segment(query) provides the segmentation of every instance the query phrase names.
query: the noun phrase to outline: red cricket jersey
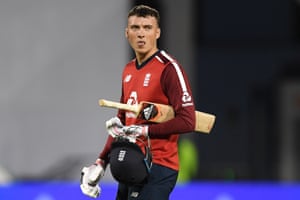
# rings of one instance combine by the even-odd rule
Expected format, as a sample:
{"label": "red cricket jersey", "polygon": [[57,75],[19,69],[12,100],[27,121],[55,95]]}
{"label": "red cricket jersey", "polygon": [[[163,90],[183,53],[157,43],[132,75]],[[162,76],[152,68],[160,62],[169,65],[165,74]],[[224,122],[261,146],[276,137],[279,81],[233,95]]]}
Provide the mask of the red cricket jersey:
{"label": "red cricket jersey", "polygon": [[[148,133],[149,133],[151,144],[151,150],[153,157],[153,163],[159,164],[175,170],[179,170],[178,152],[177,145],[179,134],[187,133],[194,131],[195,125],[195,108],[191,88],[186,74],[178,62],[165,52],[161,50],[156,53],[146,61],[139,66],[138,65],[135,58],[125,66],[122,77],[122,94],[120,102],[133,105],[143,101],[147,101],[170,105],[174,108],[175,113],[175,117],[167,122],[159,123],[150,123],[144,120],[137,119],[133,113],[119,110],[118,116],[125,125],[140,124],[145,124],[149,125]],[[99,157],[103,159],[107,158],[107,157],[112,139],[110,136],[104,148]],[[144,149],[143,145],[138,142],[140,146]]]}

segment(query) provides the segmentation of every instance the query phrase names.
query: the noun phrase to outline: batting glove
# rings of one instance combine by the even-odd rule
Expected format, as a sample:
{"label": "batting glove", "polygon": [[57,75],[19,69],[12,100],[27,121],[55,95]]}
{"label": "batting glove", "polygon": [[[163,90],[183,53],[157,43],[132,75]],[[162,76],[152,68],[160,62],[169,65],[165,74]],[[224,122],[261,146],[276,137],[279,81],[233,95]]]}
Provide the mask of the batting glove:
{"label": "batting glove", "polygon": [[110,119],[111,120],[106,121],[106,128],[110,136],[111,135],[113,137],[121,136],[125,134],[124,133],[122,129],[123,128],[123,124],[122,123],[118,117],[114,117]]}
{"label": "batting glove", "polygon": [[144,125],[140,126],[142,125],[131,125],[129,126],[124,126],[122,129],[125,134],[129,136],[137,138],[138,137],[143,137],[141,136],[147,137],[148,135],[148,126]]}
{"label": "batting glove", "polygon": [[100,180],[104,175],[104,169],[102,165],[100,164],[94,164],[89,167],[83,167],[82,171],[81,172],[81,182],[80,186],[82,193],[90,197],[94,198],[98,197],[101,193],[101,189],[98,184]]}

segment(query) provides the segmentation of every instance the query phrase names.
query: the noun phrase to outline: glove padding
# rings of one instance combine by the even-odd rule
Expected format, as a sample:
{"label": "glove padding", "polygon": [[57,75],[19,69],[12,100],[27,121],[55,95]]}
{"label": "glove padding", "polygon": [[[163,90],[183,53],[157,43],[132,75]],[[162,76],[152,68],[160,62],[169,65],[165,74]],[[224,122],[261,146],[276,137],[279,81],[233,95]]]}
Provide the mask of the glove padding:
{"label": "glove padding", "polygon": [[123,132],[128,136],[136,138],[139,137],[147,137],[148,135],[148,126],[144,125],[131,125],[129,126],[124,126],[122,129]]}
{"label": "glove padding", "polygon": [[146,137],[148,136],[148,126],[143,125],[143,126],[134,125],[128,126],[124,126],[118,117],[114,117],[107,121],[106,122],[106,128],[109,134],[110,135],[114,138],[119,137],[126,138],[131,142],[135,143],[136,142],[136,138],[139,137],[143,136]]}
{"label": "glove padding", "polygon": [[122,123],[118,117],[115,117],[111,118],[112,119],[106,121],[106,128],[110,136],[111,135],[112,137],[123,136],[124,136],[124,133],[122,129],[123,128],[123,124]]}
{"label": "glove padding", "polygon": [[104,175],[104,168],[100,165],[102,164],[95,164],[88,167],[83,167],[82,171],[81,172],[81,182],[80,186],[82,193],[93,198],[94,198],[98,197],[101,193],[101,189],[98,184],[98,183],[100,180]]}

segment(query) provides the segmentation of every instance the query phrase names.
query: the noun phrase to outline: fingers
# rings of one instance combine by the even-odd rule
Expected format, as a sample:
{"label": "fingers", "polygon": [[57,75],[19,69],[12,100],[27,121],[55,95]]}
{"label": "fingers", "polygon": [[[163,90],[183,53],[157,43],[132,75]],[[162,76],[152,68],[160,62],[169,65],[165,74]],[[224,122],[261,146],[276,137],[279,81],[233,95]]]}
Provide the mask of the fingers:
{"label": "fingers", "polygon": [[91,186],[87,184],[81,184],[80,186],[82,193],[88,196],[93,198],[97,198],[100,194],[101,193],[101,189],[98,185],[94,186]]}
{"label": "fingers", "polygon": [[122,127],[123,127],[123,125],[119,118],[118,117],[115,117],[111,118],[112,119],[106,121],[106,127],[107,129],[113,126]]}
{"label": "fingers", "polygon": [[133,142],[135,142],[135,139],[142,136],[147,137],[148,135],[148,126],[142,125],[138,125],[124,126],[118,117],[114,117],[109,120],[106,121],[106,128],[108,132],[108,134],[112,136],[113,138],[118,137],[124,137],[128,139]]}
{"label": "fingers", "polygon": [[92,186],[93,186],[97,185],[100,180],[104,175],[104,170],[102,166],[100,165],[92,165],[90,168],[90,173],[88,179],[88,184]]}
{"label": "fingers", "polygon": [[115,126],[109,126],[111,127],[107,128],[107,130],[109,134],[110,135],[114,138],[116,137],[123,136],[125,135],[122,128]]}
{"label": "fingers", "polygon": [[124,126],[122,129],[122,130],[126,135],[135,136],[133,137],[138,137],[142,136],[147,137],[148,135],[148,126],[143,125],[143,126],[136,125],[132,125],[130,126]]}
{"label": "fingers", "polygon": [[[81,172],[81,177],[80,182],[81,182],[80,186],[82,193],[90,197],[95,198],[99,196],[101,192],[101,188],[98,185],[98,181],[97,183],[93,185],[89,184],[91,175],[95,177],[95,173],[96,171],[94,170],[95,172],[92,172],[93,170],[90,165],[90,167],[83,167],[82,171]],[[97,179],[100,180],[100,178]],[[95,164],[94,166],[96,167]]]}
{"label": "fingers", "polygon": [[118,117],[115,117],[111,118],[112,119],[106,121],[106,128],[110,136],[111,135],[113,137],[121,136],[124,135],[123,130],[122,132],[123,125]]}

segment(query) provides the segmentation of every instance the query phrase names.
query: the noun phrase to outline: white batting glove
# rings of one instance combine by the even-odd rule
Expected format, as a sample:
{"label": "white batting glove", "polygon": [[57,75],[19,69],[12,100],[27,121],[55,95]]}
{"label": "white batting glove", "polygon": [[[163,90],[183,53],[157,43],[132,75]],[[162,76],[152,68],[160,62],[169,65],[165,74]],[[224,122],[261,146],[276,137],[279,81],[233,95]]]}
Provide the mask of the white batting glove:
{"label": "white batting glove", "polygon": [[148,135],[148,126],[144,125],[131,125],[129,126],[124,126],[122,129],[124,133],[128,136],[137,138],[138,137],[147,137]]}
{"label": "white batting glove", "polygon": [[91,186],[87,184],[82,183],[80,186],[82,193],[90,197],[95,198],[99,197],[101,193],[101,187],[100,189],[99,185],[93,186]]}
{"label": "white batting glove", "polygon": [[98,197],[101,193],[101,189],[98,184],[100,180],[104,175],[104,171],[105,173],[103,166],[100,164],[94,164],[88,167],[83,167],[82,171],[81,172],[81,182],[80,186],[82,193],[86,195],[94,198]]}
{"label": "white batting glove", "polygon": [[123,136],[124,134],[124,133],[122,129],[123,128],[123,124],[122,123],[118,117],[115,117],[111,118],[112,119],[106,121],[106,128],[110,136],[111,135],[112,137]]}

